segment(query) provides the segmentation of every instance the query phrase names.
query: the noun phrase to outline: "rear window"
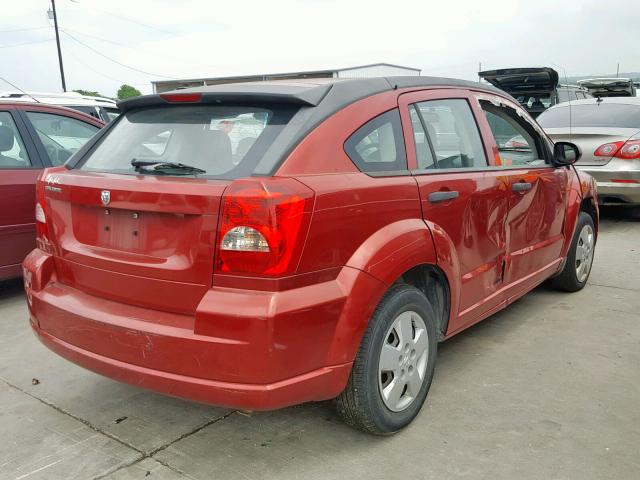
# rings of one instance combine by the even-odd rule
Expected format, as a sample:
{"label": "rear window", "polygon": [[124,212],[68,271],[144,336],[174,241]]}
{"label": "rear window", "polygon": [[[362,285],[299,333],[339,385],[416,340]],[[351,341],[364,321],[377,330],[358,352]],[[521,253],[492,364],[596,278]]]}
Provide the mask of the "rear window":
{"label": "rear window", "polygon": [[560,128],[569,127],[570,121],[572,127],[607,127],[636,128],[640,129],[640,106],[617,104],[593,104],[586,105],[576,105],[551,109],[541,114],[537,119],[538,123],[544,128]]}
{"label": "rear window", "polygon": [[180,163],[204,170],[203,176],[230,179],[251,175],[261,157],[260,152],[264,152],[273,141],[278,133],[291,117],[292,111],[274,107],[200,105],[196,106],[171,106],[130,111],[120,116],[117,123],[99,144],[88,155],[80,168],[86,170],[120,173],[152,173],[147,170],[137,172],[131,164],[132,160],[151,162],[165,162]]}

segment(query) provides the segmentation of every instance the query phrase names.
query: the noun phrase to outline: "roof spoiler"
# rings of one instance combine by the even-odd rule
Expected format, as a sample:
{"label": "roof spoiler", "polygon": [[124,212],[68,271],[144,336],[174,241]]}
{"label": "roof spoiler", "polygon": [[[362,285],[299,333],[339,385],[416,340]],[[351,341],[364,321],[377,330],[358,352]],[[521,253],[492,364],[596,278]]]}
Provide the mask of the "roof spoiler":
{"label": "roof spoiler", "polygon": [[279,104],[316,107],[332,88],[332,84],[317,85],[310,88],[305,85],[280,85],[274,84],[268,85],[257,83],[229,84],[216,86],[200,87],[176,90],[159,94],[146,95],[123,100],[118,102],[118,107],[123,113],[129,110],[152,106],[176,104],[181,102],[169,102],[162,96],[181,95],[188,97],[200,95],[198,102],[191,100],[185,103],[196,104],[229,103],[254,103]]}

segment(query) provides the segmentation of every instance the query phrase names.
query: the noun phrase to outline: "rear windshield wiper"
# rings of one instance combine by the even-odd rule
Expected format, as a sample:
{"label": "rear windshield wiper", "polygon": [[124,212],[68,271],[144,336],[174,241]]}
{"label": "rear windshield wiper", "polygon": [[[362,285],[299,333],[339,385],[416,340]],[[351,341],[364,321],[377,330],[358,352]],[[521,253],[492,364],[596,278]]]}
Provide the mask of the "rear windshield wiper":
{"label": "rear windshield wiper", "polygon": [[147,171],[167,174],[168,171],[172,171],[184,172],[184,174],[191,174],[206,173],[206,170],[200,169],[200,168],[175,162],[157,161],[148,161],[132,159],[131,164],[135,169],[137,171]]}

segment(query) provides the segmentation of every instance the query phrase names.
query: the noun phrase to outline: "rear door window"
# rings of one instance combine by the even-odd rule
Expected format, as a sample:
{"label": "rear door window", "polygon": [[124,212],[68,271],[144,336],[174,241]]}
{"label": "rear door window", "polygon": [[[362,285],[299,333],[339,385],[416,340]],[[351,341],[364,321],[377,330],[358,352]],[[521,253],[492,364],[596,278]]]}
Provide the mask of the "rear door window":
{"label": "rear door window", "polygon": [[131,160],[162,163],[179,163],[204,170],[203,175],[226,179],[232,179],[251,174],[261,157],[257,152],[266,150],[282,127],[287,123],[293,112],[276,107],[271,108],[251,106],[195,105],[150,108],[130,111],[119,117],[115,126],[87,156],[80,168],[84,170],[105,171],[120,173],[153,173],[146,169],[136,171]]}
{"label": "rear door window", "polygon": [[[468,102],[464,99],[445,99],[420,102],[409,107],[413,109],[412,117],[419,169],[429,169],[434,167],[440,169],[475,168],[487,168],[487,161],[479,130]],[[427,138],[427,143],[422,139],[423,135]],[[428,153],[426,147],[430,149]]]}
{"label": "rear door window", "polygon": [[344,148],[346,153],[362,172],[388,172],[407,171],[407,163],[399,111],[395,109],[378,116],[368,122],[351,135],[345,143]]}
{"label": "rear door window", "polygon": [[10,113],[6,111],[0,111],[0,169],[11,169],[30,168],[32,165],[19,132],[13,119]]}
{"label": "rear door window", "polygon": [[68,158],[85,144],[99,129],[98,127],[73,118],[55,114],[30,111],[26,111],[26,116],[31,123],[44,147],[51,164],[55,166],[63,164]]}

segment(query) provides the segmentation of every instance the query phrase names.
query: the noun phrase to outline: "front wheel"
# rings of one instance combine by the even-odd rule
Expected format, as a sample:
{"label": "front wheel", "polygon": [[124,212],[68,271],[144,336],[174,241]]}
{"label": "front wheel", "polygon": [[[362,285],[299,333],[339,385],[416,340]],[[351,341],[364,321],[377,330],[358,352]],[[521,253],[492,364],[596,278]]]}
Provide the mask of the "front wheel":
{"label": "front wheel", "polygon": [[561,273],[550,281],[555,288],[569,292],[574,292],[582,289],[586,284],[590,274],[593,260],[596,240],[595,229],[592,217],[587,212],[580,212],[575,232],[565,265]]}
{"label": "front wheel", "polygon": [[418,414],[427,395],[433,376],[437,350],[436,315],[425,295],[420,290],[408,285],[394,285],[384,296],[373,315],[365,333],[355,360],[347,387],[336,400],[338,411],[347,424],[366,432],[381,435],[393,433],[408,425]]}

